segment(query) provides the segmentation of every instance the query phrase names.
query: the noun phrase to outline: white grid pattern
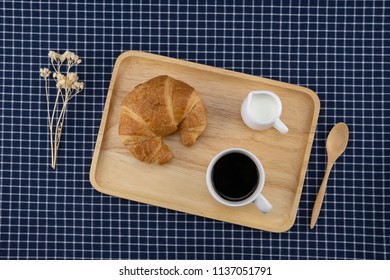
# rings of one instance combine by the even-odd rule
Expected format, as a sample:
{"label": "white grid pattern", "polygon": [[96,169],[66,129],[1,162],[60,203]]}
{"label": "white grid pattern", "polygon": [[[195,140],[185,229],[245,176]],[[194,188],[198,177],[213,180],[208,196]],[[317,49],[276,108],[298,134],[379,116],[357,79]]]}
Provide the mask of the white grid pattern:
{"label": "white grid pattern", "polygon": [[[283,1],[279,4],[259,5],[242,1],[198,1],[196,5],[186,1],[134,1],[130,4],[120,1],[114,3],[96,0],[90,3],[78,1],[4,1],[0,3],[1,17],[1,65],[0,194],[0,258],[17,259],[75,259],[115,259],[119,258],[166,259],[382,259],[389,259],[389,216],[386,207],[389,203],[389,131],[389,40],[390,4],[385,1],[326,1],[318,5],[305,1]],[[89,167],[114,60],[121,52],[128,49],[142,50],[306,86],[317,92],[321,100],[321,111],[304,189],[295,225],[289,232],[281,234],[264,232],[106,196],[95,192],[89,182]],[[47,53],[50,49],[61,51],[68,49],[76,51],[85,61],[77,70],[82,80],[86,81],[87,89],[73,101],[67,113],[66,129],[61,145],[58,166],[56,172],[50,171],[45,104],[38,69],[48,64]],[[321,216],[315,231],[308,229],[312,206],[325,169],[325,139],[331,127],[338,121],[345,121],[350,127],[350,143],[345,154],[334,166]]]}

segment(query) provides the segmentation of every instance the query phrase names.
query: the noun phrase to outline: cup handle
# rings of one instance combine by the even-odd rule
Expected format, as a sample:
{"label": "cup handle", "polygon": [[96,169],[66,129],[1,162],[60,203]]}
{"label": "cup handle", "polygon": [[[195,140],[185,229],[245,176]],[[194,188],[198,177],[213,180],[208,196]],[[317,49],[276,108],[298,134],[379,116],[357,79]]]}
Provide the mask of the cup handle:
{"label": "cup handle", "polygon": [[253,201],[253,202],[258,209],[265,214],[271,211],[272,210],[272,206],[270,202],[261,194]]}
{"label": "cup handle", "polygon": [[286,134],[288,131],[288,127],[279,119],[277,119],[273,125],[275,129],[276,129],[283,134]]}

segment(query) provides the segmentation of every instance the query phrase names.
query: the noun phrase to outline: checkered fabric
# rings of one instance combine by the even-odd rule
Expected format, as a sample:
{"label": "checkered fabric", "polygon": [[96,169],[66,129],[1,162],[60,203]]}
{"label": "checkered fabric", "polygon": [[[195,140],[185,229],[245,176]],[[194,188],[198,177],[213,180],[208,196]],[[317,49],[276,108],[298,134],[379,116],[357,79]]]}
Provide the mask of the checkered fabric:
{"label": "checkered fabric", "polygon": [[[175,0],[143,1],[12,1],[0,1],[1,48],[0,81],[0,259],[390,259],[389,124],[390,70],[390,1],[303,1],[204,1]],[[140,50],[309,87],[317,93],[321,101],[320,116],[295,224],[287,233],[270,233],[101,194],[93,189],[89,180],[90,165],[114,63],[117,56],[125,50]],[[51,170],[46,106],[43,81],[39,75],[39,68],[48,66],[48,50],[62,52],[67,49],[75,52],[84,60],[77,70],[81,80],[86,81],[86,89],[69,104],[56,170]],[[321,215],[314,230],[309,229],[311,211],[326,165],[325,139],[333,125],[342,120],[350,127],[350,140],[347,150],[335,165],[331,174]]]}

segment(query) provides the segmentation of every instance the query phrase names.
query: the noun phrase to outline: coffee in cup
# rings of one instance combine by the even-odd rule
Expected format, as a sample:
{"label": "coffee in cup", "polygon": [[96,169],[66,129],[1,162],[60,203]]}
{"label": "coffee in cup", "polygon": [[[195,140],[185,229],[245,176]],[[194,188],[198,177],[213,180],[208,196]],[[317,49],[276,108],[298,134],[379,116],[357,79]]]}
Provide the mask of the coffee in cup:
{"label": "coffee in cup", "polygon": [[242,153],[237,152],[233,152],[224,155],[216,162],[212,170],[212,180],[215,191],[223,198],[230,201],[238,201],[248,198],[255,190],[259,181],[259,173],[256,165],[251,158]]}
{"label": "coffee in cup", "polygon": [[206,179],[208,189],[211,195],[219,202],[228,206],[243,206],[253,202],[263,213],[267,213],[272,209],[272,205],[268,201],[261,193],[264,186],[265,178],[264,170],[259,159],[254,155],[248,151],[240,148],[234,148],[222,151],[212,159],[207,170]]}

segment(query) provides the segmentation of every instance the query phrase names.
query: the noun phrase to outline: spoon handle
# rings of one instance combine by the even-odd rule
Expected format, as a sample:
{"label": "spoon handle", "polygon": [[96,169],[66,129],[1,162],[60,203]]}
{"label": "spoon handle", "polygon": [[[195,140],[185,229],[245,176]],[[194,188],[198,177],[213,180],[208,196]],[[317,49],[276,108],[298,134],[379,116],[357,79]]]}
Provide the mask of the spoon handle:
{"label": "spoon handle", "polygon": [[311,220],[310,225],[310,229],[313,229],[317,221],[322,206],[325,193],[329,176],[333,165],[328,163],[326,171],[321,185],[319,190],[313,207]]}

